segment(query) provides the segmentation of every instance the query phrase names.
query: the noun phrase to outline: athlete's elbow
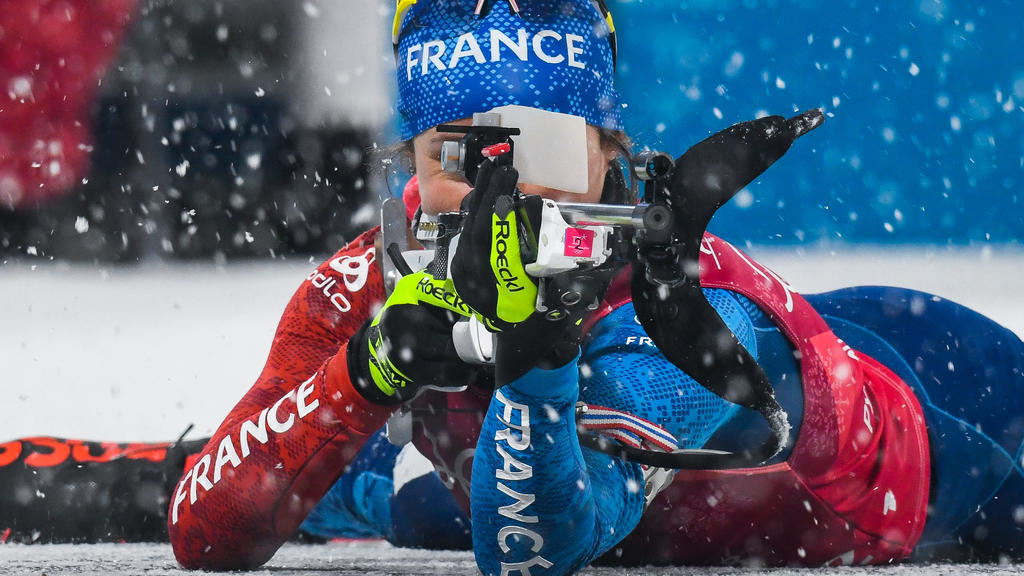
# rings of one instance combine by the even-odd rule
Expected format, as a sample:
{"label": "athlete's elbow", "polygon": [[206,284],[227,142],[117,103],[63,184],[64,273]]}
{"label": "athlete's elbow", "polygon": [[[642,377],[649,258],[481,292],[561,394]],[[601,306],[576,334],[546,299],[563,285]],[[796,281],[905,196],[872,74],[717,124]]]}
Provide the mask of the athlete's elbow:
{"label": "athlete's elbow", "polygon": [[578,563],[574,563],[562,557],[550,560],[545,556],[550,556],[544,546],[544,539],[535,531],[525,526],[512,524],[503,527],[495,534],[490,534],[491,538],[482,537],[481,533],[474,532],[474,550],[477,567],[484,576],[521,575],[542,573],[546,576],[556,576],[573,573],[583,567]]}
{"label": "athlete's elbow", "polygon": [[192,496],[190,491],[192,470],[186,468],[186,472],[171,494],[167,521],[168,533],[173,552],[180,565],[187,569],[220,570],[246,570],[259,567],[273,556],[281,541],[267,530],[253,530],[259,518],[247,518],[237,506],[213,493],[205,493],[200,497]]}
{"label": "athlete's elbow", "polygon": [[261,566],[272,557],[278,547],[276,542],[261,546],[250,538],[229,529],[221,530],[216,526],[189,523],[170,527],[169,532],[171,545],[175,558],[184,569],[195,570],[225,571],[230,570],[251,570]]}

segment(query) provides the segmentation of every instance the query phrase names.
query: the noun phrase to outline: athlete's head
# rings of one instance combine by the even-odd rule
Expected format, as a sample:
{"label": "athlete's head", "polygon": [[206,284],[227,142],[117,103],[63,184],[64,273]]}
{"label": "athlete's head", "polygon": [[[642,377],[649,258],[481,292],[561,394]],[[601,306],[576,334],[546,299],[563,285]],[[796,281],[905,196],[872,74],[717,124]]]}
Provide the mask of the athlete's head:
{"label": "athlete's head", "polygon": [[608,166],[622,149],[623,137],[618,96],[613,84],[615,54],[612,22],[601,2],[579,0],[399,0],[393,33],[396,47],[399,115],[403,140],[411,140],[424,211],[432,213],[457,209],[460,201],[470,191],[470,184],[458,175],[443,172],[440,167],[440,151],[443,140],[457,139],[460,135],[439,133],[433,128],[442,123],[469,124],[474,113],[513,104],[579,116],[587,121],[589,192],[583,196],[522,184],[523,191],[563,200],[599,202]]}

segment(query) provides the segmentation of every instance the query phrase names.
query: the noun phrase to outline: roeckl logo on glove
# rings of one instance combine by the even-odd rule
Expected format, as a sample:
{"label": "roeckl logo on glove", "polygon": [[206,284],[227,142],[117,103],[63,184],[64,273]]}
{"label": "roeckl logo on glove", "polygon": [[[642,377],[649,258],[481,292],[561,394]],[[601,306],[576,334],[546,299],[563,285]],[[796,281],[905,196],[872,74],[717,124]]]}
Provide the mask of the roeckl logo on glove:
{"label": "roeckl logo on glove", "polygon": [[508,246],[508,241],[511,237],[510,224],[507,218],[503,220],[495,216],[496,233],[495,240],[495,248],[496,256],[495,260],[496,266],[496,271],[500,280],[504,283],[505,289],[510,292],[518,292],[525,288],[519,284],[519,277],[510,268],[509,260],[507,256]]}
{"label": "roeckl logo on glove", "polygon": [[425,276],[417,283],[417,289],[424,294],[446,304],[454,310],[458,311],[464,315],[469,316],[475,312],[453,291],[447,290],[433,281],[430,277]]}

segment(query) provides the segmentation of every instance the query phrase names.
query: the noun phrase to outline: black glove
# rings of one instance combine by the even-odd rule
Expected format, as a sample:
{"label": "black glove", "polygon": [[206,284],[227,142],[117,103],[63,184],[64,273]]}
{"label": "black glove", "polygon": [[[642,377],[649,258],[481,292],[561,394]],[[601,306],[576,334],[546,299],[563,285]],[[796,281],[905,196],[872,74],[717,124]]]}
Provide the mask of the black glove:
{"label": "black glove", "polygon": [[609,265],[596,269],[561,273],[543,280],[541,289],[545,309],[536,312],[523,322],[497,334],[495,356],[495,384],[500,387],[520,377],[534,367],[551,369],[563,366],[579,354],[582,335],[583,320],[588,312],[596,310],[615,272]]}
{"label": "black glove", "polygon": [[470,385],[478,370],[464,363],[457,354],[452,338],[452,326],[466,311],[453,309],[449,303],[458,301],[450,298],[445,302],[445,282],[436,280],[423,271],[402,277],[379,313],[365,323],[349,342],[347,359],[349,372],[354,384],[367,399],[378,404],[393,404],[412,399],[421,389],[430,388],[456,392]]}
{"label": "black glove", "polygon": [[510,165],[498,165],[487,159],[479,166],[475,189],[462,201],[462,209],[466,214],[456,250],[451,263],[451,275],[457,292],[470,307],[486,319],[488,326],[496,331],[510,328],[526,320],[535,310],[538,292],[535,280],[526,273],[521,254],[521,214],[516,209],[516,188],[519,173]]}
{"label": "black glove", "polygon": [[541,197],[517,195],[518,172],[512,167],[487,160],[479,167],[475,189],[463,200],[463,209],[467,214],[451,266],[452,277],[456,291],[470,307],[484,318],[487,326],[498,333],[495,354],[495,379],[498,386],[506,384],[535,367],[552,368],[565,365],[578,354],[582,319],[587,310],[595,308],[610,281],[613,271],[609,268],[567,272],[541,280],[526,274],[523,252],[528,250],[535,225],[539,225]]}

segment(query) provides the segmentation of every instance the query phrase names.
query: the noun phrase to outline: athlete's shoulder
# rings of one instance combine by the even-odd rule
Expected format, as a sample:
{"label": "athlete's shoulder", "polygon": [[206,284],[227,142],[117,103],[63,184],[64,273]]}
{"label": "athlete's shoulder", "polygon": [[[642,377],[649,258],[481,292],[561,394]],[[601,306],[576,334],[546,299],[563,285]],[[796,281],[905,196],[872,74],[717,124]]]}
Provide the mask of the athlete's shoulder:
{"label": "athlete's shoulder", "polygon": [[336,353],[341,343],[345,342],[376,309],[384,299],[383,279],[377,261],[374,243],[377,227],[357,237],[329,258],[323,261],[304,278],[285,308],[280,319],[264,374],[261,379],[272,377],[286,382],[301,381],[317,370],[322,362]]}
{"label": "athlete's shoulder", "polygon": [[351,241],[319,265],[306,279],[303,286],[309,294],[308,298],[312,300],[323,300],[329,303],[336,313],[348,314],[354,311],[367,313],[383,299],[384,295],[383,279],[377,253],[376,240],[379,233],[379,227],[374,227]]}
{"label": "athlete's shoulder", "polygon": [[[305,277],[291,298],[282,315],[275,338],[273,354],[280,343],[289,349],[294,345],[315,346],[322,352],[334,352],[376,309],[384,299],[383,278],[378,265],[374,239],[378,230],[374,228],[358,236],[329,258],[322,262]],[[312,355],[322,362],[322,353]]]}

